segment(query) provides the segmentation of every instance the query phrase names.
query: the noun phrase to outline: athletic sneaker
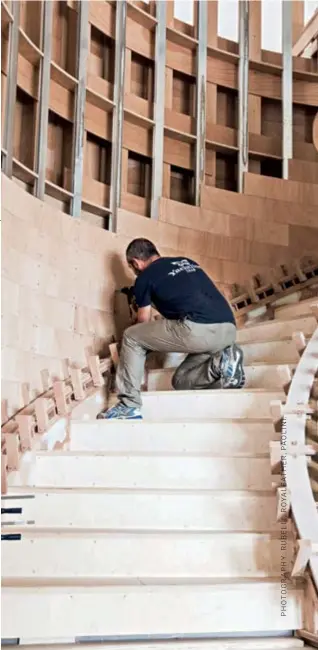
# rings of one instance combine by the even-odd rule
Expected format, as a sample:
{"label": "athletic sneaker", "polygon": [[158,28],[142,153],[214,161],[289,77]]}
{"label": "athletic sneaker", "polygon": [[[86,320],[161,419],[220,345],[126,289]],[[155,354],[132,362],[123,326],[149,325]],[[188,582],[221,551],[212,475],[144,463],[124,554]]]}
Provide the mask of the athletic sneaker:
{"label": "athletic sneaker", "polygon": [[221,388],[243,388],[245,381],[245,375],[243,367],[243,351],[235,344],[228,347],[223,351],[220,365],[221,375]]}
{"label": "athletic sneaker", "polygon": [[97,415],[97,419],[134,419],[132,420],[138,419],[142,419],[141,411],[137,408],[127,406],[120,402],[119,402],[114,406],[107,410],[103,411]]}

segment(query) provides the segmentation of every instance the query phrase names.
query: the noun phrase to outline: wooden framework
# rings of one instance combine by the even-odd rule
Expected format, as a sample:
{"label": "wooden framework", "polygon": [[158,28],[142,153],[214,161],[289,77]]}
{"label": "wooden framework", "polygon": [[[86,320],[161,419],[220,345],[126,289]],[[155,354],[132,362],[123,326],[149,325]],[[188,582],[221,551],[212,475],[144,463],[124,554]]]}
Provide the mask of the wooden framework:
{"label": "wooden framework", "polygon": [[60,418],[70,417],[71,412],[79,402],[93,395],[99,389],[105,385],[107,389],[107,380],[112,367],[111,358],[100,360],[98,356],[87,352],[87,367],[80,368],[70,364],[68,359],[65,360],[65,380],[54,380],[51,387],[43,384],[43,393],[2,424],[1,431],[2,477],[2,495],[7,493],[7,472],[19,469],[20,455],[29,450],[39,448],[43,434],[47,433]]}
{"label": "wooden framework", "polygon": [[[315,59],[298,58],[284,57],[261,49],[261,2],[249,3],[250,20],[243,23],[240,44],[219,37],[217,33],[217,0],[198,0],[195,6],[193,25],[187,25],[174,17],[174,3],[122,1],[117,5],[107,0],[103,5],[87,0],[78,12],[78,3],[37,0],[24,9],[18,29],[20,2],[15,2],[13,15],[6,1],[2,2],[3,43],[10,46],[9,67],[3,63],[5,120],[3,154],[6,173],[11,176],[10,143],[15,140],[15,154],[12,166],[12,173],[32,188],[42,200],[46,195],[63,205],[63,210],[77,216],[95,215],[95,223],[117,232],[117,210],[121,207],[155,219],[162,219],[160,197],[200,206],[203,186],[207,185],[235,191],[243,189],[243,173],[248,168],[254,173],[282,176],[281,165],[284,160],[284,177],[287,177],[293,141],[295,145],[294,158],[301,165],[318,163],[317,155],[306,133],[310,131],[314,108],[318,106],[316,66]],[[304,43],[315,37],[315,16],[297,42]],[[292,130],[291,117],[292,109],[297,121],[298,112],[304,114],[305,124],[301,134],[296,123]],[[293,16],[293,37],[301,31],[301,12]],[[81,39],[81,56],[77,66],[71,44]],[[276,125],[274,136],[268,130],[273,121]],[[284,116],[277,117],[283,100]]]}

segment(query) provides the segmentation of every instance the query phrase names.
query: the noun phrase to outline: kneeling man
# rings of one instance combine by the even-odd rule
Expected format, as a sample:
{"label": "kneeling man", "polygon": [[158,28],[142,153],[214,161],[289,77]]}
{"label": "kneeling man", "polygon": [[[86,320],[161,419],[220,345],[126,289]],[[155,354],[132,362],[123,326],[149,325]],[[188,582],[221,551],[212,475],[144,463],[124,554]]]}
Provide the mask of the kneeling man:
{"label": "kneeling man", "polygon": [[[173,388],[177,390],[208,389],[217,381],[221,388],[243,388],[245,380],[242,350],[235,344],[236,336],[236,329],[234,317],[228,302],[197,263],[185,257],[161,257],[153,243],[146,239],[140,238],[132,241],[126,251],[127,263],[137,276],[134,290],[136,302],[138,306],[137,323],[126,330],[123,337],[117,374],[118,403],[110,409],[99,414],[97,418],[114,419],[141,419],[141,386],[146,356],[148,351],[185,353],[187,356],[175,372],[172,381]],[[151,320],[151,305],[155,306],[164,319]]]}

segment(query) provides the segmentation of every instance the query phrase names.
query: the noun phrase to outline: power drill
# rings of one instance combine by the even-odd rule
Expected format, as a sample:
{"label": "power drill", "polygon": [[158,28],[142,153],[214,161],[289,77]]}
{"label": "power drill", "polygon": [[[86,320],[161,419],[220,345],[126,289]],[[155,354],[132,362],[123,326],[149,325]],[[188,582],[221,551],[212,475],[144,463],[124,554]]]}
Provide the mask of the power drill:
{"label": "power drill", "polygon": [[134,286],[129,286],[131,287],[123,287],[123,288],[119,290],[119,292],[125,295],[126,295],[128,303],[131,318],[133,319],[135,314],[138,312],[138,308],[135,297],[134,290]]}

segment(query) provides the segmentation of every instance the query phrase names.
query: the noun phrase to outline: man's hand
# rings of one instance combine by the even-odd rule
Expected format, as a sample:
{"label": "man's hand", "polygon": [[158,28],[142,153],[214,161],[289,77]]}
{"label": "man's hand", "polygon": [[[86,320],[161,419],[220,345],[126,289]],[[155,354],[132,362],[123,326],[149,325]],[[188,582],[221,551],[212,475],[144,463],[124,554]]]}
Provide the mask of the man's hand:
{"label": "man's hand", "polygon": [[142,323],[149,322],[151,319],[152,312],[151,307],[151,305],[141,308],[139,308],[137,314],[137,323]]}

